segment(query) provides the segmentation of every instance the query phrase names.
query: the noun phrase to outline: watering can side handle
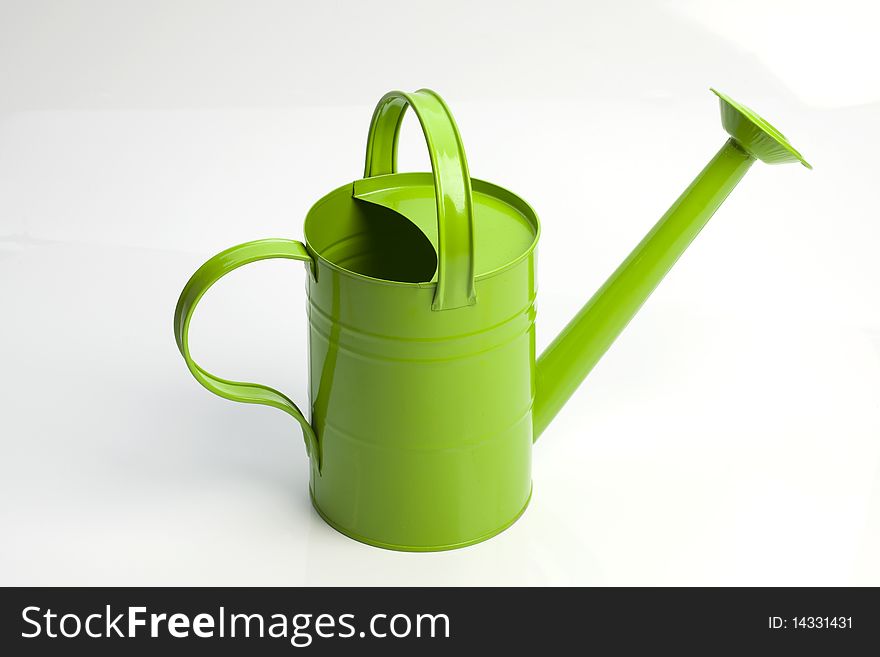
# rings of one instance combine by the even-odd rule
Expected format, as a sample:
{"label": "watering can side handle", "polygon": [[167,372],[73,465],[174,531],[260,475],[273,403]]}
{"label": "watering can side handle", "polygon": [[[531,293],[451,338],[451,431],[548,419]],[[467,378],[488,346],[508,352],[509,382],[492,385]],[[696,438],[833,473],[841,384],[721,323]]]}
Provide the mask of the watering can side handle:
{"label": "watering can side handle", "polygon": [[291,415],[301,426],[308,456],[314,457],[316,465],[320,468],[320,452],[316,436],[311,426],[295,403],[282,393],[272,388],[258,384],[237,382],[223,379],[211,374],[198,365],[191,357],[188,342],[188,330],[193,313],[200,299],[215,282],[228,273],[246,264],[266,259],[281,258],[304,261],[312,265],[313,261],[304,244],[298,241],[285,239],[265,239],[246,243],[227,249],[208,260],[194,273],[185,286],[177,303],[174,319],[174,332],[177,345],[190,371],[197,381],[210,391],[224,398],[245,403],[263,404],[277,408]]}
{"label": "watering can side handle", "polygon": [[[471,181],[461,137],[449,108],[438,94],[428,89],[422,89],[412,93],[393,91],[384,95],[377,105],[372,118],[368,136],[364,178],[396,173],[399,135],[406,108],[411,107],[416,114],[424,134],[431,162],[435,191],[438,227],[438,280],[432,307],[435,311],[452,309],[476,304],[476,297],[474,280],[474,225]],[[354,192],[356,197],[359,186],[355,183]]]}

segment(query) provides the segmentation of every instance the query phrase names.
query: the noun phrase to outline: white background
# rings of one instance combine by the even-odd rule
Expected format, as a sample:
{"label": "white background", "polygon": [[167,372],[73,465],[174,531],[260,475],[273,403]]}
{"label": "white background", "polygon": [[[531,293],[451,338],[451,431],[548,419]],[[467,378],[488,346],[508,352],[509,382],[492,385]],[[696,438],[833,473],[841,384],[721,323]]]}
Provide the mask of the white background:
{"label": "white background", "polygon": [[[433,2],[4,2],[0,14],[0,584],[660,584],[880,584],[880,235],[878,141],[880,133],[879,14],[868,2]],[[173,343],[172,314],[181,287],[205,258],[230,245],[270,235],[300,238],[304,213],[325,191],[358,177],[373,103],[387,90],[433,87],[451,104],[466,144],[472,174],[511,188],[532,203],[542,220],[538,348],[547,344],[725,140],[711,84],[753,107],[781,129],[816,167],[756,165],[535,447],[533,502],[524,517],[503,535],[465,550],[435,554],[392,553],[358,544],[324,525],[308,502],[306,458],[296,423],[275,409],[234,404],[210,395],[191,378]],[[191,333],[194,354],[208,369],[229,378],[265,382],[305,403],[305,305],[301,265],[266,261],[225,278],[202,302]],[[429,162],[413,121],[402,138],[402,169],[425,169]]]}

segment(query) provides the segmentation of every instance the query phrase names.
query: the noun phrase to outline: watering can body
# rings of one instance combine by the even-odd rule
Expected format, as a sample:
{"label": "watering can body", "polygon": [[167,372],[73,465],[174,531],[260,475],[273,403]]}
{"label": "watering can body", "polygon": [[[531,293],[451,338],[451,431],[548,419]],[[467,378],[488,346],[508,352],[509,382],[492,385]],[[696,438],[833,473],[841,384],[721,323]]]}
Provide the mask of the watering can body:
{"label": "watering can body", "polygon": [[[205,263],[186,284],[176,307],[174,326],[176,342],[193,376],[212,392],[232,400],[273,406],[291,415],[301,426],[310,462],[310,493],[316,511],[334,528],[359,541],[386,548],[415,551],[453,549],[486,540],[515,522],[531,498],[531,455],[534,442],[755,160],[777,163],[804,160],[772,126],[722,94],[722,120],[731,137],[691,185],[540,357],[535,350],[535,252],[540,232],[537,216],[526,202],[508,190],[470,177],[460,135],[448,107],[434,92],[423,90],[410,94],[392,91],[380,100],[370,126],[364,177],[328,193],[310,209],[304,224],[305,243],[287,239],[259,240],[226,250]],[[305,262],[309,330],[309,417],[286,395],[266,386],[221,379],[194,362],[187,345],[190,320],[199,300],[216,280],[243,265],[272,257]],[[398,173],[397,145],[403,114],[412,108],[426,137],[432,173]]]}
{"label": "watering can body", "polygon": [[[502,271],[474,280],[476,303],[440,311],[433,309],[435,286],[388,284],[354,275],[317,255],[315,275],[308,278],[311,422],[318,437],[319,458],[312,458],[310,489],[315,507],[328,523],[353,538],[384,547],[411,550],[434,550],[458,547],[486,539],[507,527],[523,512],[531,493],[532,408],[535,389],[535,270],[534,247]],[[306,238],[320,221],[322,205],[352,197],[349,185],[318,204],[306,223]],[[474,196],[495,191],[490,185],[473,180]],[[417,174],[419,188],[433,189],[428,174]]]}

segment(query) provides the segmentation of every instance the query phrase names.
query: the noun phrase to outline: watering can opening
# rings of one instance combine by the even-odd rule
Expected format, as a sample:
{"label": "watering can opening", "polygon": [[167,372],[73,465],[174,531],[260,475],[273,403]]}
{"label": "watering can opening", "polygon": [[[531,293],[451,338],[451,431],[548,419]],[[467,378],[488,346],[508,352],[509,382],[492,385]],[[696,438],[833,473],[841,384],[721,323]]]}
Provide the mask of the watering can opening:
{"label": "watering can opening", "polygon": [[[315,204],[306,216],[305,231],[307,243],[319,258],[346,272],[389,283],[426,285],[437,282],[438,246],[439,241],[434,183],[431,173],[398,173],[359,180],[334,190]],[[527,203],[511,192],[481,180],[472,179],[474,216],[474,272],[476,280],[499,273],[528,255],[537,244],[539,229],[537,215]]]}
{"label": "watering can opening", "polygon": [[320,201],[310,212],[309,244],[320,257],[347,272],[383,281],[415,284],[429,282],[435,277],[438,261],[436,250],[427,236],[410,220],[393,209],[359,200],[351,196],[351,185],[346,185],[343,191],[337,190]]}
{"label": "watering can opening", "polygon": [[[439,238],[434,180],[430,172],[391,174],[362,179],[333,191],[315,204],[307,215],[304,229],[308,244],[318,257],[346,272],[390,283],[425,285],[437,283]],[[499,273],[529,254],[537,243],[539,228],[537,216],[526,202],[507,190],[477,179],[471,179],[474,220],[474,274],[476,280]]]}

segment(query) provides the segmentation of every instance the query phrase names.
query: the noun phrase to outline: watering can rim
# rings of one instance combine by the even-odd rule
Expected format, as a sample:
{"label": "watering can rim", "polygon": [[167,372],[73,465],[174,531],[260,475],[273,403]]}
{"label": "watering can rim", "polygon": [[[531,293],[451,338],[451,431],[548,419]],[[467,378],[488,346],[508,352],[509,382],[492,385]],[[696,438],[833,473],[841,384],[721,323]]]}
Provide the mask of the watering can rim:
{"label": "watering can rim", "polygon": [[[433,187],[433,172],[396,172],[350,182],[330,191],[313,204],[306,215],[303,227],[304,239],[310,255],[317,261],[344,275],[370,283],[421,289],[437,287],[438,281],[410,282],[376,278],[345,268],[322,255],[313,245],[310,239],[309,227],[317,210],[334,195],[345,193],[350,194],[354,184],[362,180],[395,182],[395,186],[408,186],[423,185]],[[516,257],[499,267],[479,274],[474,277],[474,281],[481,281],[501,274],[515,267],[534,253],[541,235],[541,225],[537,214],[529,203],[513,192],[499,185],[471,176],[470,180],[474,190],[504,203],[521,214],[533,226],[534,236],[529,246]]]}

